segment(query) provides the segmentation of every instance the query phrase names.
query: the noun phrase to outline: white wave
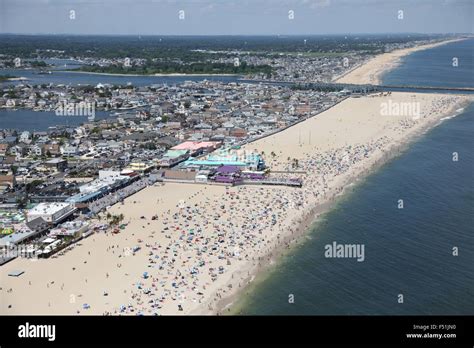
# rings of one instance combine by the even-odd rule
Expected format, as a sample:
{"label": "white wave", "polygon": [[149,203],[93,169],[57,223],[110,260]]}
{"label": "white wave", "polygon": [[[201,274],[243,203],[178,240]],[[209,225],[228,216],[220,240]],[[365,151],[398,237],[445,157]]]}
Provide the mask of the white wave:
{"label": "white wave", "polygon": [[440,121],[442,121],[446,120],[451,119],[461,114],[464,110],[464,108],[460,108],[455,110],[455,114],[441,118]]}
{"label": "white wave", "polygon": [[446,120],[451,119],[459,115],[460,114],[455,114],[453,115],[444,117],[439,120],[442,121]]}

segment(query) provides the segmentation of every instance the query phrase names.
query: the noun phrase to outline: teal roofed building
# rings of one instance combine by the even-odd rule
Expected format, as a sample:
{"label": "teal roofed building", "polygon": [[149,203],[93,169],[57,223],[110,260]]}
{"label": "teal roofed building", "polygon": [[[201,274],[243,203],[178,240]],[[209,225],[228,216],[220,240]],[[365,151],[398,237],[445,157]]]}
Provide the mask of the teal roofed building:
{"label": "teal roofed building", "polygon": [[194,158],[190,158],[180,164],[180,168],[195,169],[213,169],[224,165],[227,166],[236,166],[248,170],[254,170],[259,171],[265,169],[265,164],[263,159],[260,154],[256,153],[246,154],[240,155],[223,151],[219,151],[219,154],[211,154],[202,159]]}
{"label": "teal roofed building", "polygon": [[183,161],[189,157],[189,150],[168,150],[158,162],[158,165],[162,167],[170,167],[179,163]]}

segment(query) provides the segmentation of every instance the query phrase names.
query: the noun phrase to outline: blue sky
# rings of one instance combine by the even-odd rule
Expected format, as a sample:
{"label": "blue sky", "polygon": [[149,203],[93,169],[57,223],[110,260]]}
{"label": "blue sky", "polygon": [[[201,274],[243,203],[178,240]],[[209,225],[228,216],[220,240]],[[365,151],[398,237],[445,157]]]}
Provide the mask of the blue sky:
{"label": "blue sky", "polygon": [[[0,33],[104,34],[153,35],[250,35],[306,34],[381,33],[434,33],[473,32],[473,22],[474,0],[0,0]],[[184,10],[184,19],[179,18],[180,10]],[[403,13],[403,19],[398,18],[400,9]]]}

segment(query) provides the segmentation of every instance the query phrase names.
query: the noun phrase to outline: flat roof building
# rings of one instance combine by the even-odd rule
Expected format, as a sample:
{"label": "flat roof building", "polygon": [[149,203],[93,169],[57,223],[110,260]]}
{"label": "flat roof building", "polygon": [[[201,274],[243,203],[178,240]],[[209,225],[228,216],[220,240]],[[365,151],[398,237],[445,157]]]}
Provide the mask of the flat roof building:
{"label": "flat roof building", "polygon": [[27,212],[27,220],[31,221],[37,218],[42,218],[49,223],[54,224],[60,222],[69,216],[73,214],[76,209],[73,204],[65,202],[56,202],[52,203],[40,203],[36,206]]}
{"label": "flat roof building", "polygon": [[192,155],[205,152],[209,152],[213,151],[218,148],[221,143],[217,141],[201,141],[203,142],[195,141],[186,141],[171,148],[171,150],[189,150]]}
{"label": "flat roof building", "polygon": [[74,221],[68,221],[58,226],[50,231],[49,236],[56,237],[56,236],[69,237],[78,237],[82,234],[88,231],[89,227],[89,223],[83,221],[78,220]]}
{"label": "flat roof building", "polygon": [[189,150],[183,150],[168,150],[158,162],[158,165],[162,167],[170,167],[183,161],[189,158]]}
{"label": "flat roof building", "polygon": [[179,165],[180,168],[197,170],[204,169],[214,169],[223,166],[227,166],[240,167],[241,169],[256,170],[262,170],[266,167],[264,161],[260,154],[256,153],[243,153],[239,155],[224,151],[219,154],[213,153],[208,155],[204,158],[190,158]]}

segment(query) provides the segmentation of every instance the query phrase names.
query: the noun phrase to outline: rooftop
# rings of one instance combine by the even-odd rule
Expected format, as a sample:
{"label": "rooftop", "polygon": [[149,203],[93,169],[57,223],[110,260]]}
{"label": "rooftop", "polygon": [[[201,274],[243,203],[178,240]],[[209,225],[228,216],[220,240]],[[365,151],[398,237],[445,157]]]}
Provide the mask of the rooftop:
{"label": "rooftop", "polygon": [[70,207],[72,207],[70,203],[60,202],[55,202],[53,203],[40,203],[36,206],[28,211],[29,216],[30,215],[43,214],[53,214],[60,211],[65,208]]}
{"label": "rooftop", "polygon": [[190,150],[195,151],[204,148],[215,147],[220,143],[218,142],[213,142],[207,141],[209,142],[203,142],[187,141],[173,147],[172,150]]}

